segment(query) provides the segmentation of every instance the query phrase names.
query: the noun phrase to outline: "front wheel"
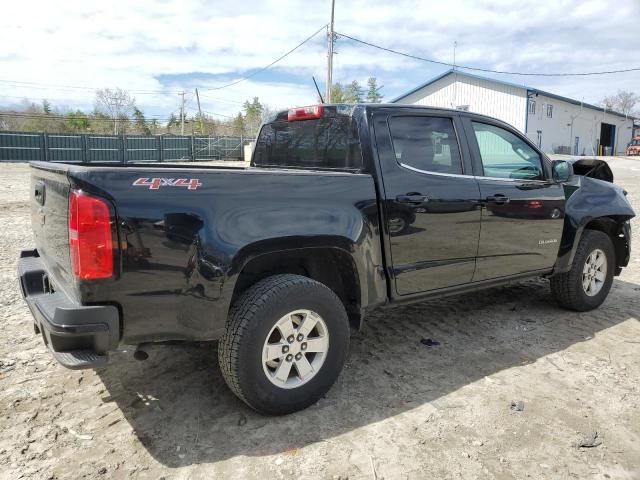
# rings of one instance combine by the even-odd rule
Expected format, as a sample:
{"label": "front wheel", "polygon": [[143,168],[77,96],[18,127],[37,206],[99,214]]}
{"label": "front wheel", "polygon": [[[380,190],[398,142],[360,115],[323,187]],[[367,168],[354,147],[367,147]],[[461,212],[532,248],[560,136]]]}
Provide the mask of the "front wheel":
{"label": "front wheel", "polygon": [[219,344],[219,362],[225,381],[234,393],[252,408],[262,413],[280,415],[300,410],[316,402],[328,391],[338,377],[347,355],[349,342],[349,325],[345,308],[336,294],[324,285],[306,277],[289,274],[266,277],[242,294],[231,310],[224,335]]}
{"label": "front wheel", "polygon": [[606,298],[612,285],[615,266],[615,253],[610,237],[603,232],[592,230],[585,230],[576,251],[571,271],[551,277],[550,282],[552,294],[560,305],[576,311],[585,311],[594,309],[601,305]]}

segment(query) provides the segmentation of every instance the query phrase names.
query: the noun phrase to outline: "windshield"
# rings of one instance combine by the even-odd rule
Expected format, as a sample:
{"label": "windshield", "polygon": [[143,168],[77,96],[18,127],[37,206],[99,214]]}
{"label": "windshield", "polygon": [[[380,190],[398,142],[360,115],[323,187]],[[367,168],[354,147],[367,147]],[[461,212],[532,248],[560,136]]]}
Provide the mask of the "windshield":
{"label": "windshield", "polygon": [[258,166],[341,169],[360,169],[362,165],[362,160],[359,141],[350,116],[341,115],[314,120],[290,121],[281,120],[266,124],[262,128],[257,139],[253,161],[253,165]]}

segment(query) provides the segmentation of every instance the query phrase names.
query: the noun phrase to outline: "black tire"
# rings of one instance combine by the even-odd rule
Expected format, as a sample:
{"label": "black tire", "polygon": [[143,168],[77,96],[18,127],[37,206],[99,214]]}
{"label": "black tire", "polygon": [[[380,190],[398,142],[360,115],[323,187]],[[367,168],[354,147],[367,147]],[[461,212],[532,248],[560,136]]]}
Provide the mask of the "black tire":
{"label": "black tire", "polygon": [[[339,376],[348,353],[350,332],[348,318],[343,304],[334,292],[324,285],[307,277],[290,274],[280,274],[263,279],[244,292],[231,308],[225,331],[219,345],[219,363],[224,379],[233,392],[250,407],[263,414],[278,415],[287,414],[306,408],[320,399],[331,387]],[[267,336],[280,318],[297,309],[308,309],[320,315],[326,324],[329,336],[329,346],[324,362],[312,378],[298,387],[288,389],[279,387],[268,379],[263,368],[262,353]]]}
{"label": "black tire", "polygon": [[[577,248],[571,270],[565,273],[557,274],[550,278],[551,292],[558,303],[562,306],[575,311],[586,311],[594,309],[600,306],[606,298],[612,285],[615,267],[615,251],[610,237],[603,232],[592,230],[585,230]],[[599,292],[592,296],[587,295],[582,284],[583,270],[588,257],[596,248],[603,251],[606,257],[607,270],[604,282]]]}
{"label": "black tire", "polygon": [[394,236],[401,235],[407,232],[409,228],[410,224],[409,219],[404,215],[400,215],[396,214],[391,216],[388,220],[390,236]]}

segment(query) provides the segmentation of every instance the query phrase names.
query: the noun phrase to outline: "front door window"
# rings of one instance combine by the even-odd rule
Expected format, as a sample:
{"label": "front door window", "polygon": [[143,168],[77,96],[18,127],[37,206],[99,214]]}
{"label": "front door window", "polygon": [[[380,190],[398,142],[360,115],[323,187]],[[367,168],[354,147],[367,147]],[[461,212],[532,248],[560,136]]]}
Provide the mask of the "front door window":
{"label": "front door window", "polygon": [[531,180],[544,180],[544,173],[541,156],[522,139],[514,134],[502,128],[488,124],[476,122],[472,122],[479,149],[484,172],[484,176],[498,178],[522,179]]}

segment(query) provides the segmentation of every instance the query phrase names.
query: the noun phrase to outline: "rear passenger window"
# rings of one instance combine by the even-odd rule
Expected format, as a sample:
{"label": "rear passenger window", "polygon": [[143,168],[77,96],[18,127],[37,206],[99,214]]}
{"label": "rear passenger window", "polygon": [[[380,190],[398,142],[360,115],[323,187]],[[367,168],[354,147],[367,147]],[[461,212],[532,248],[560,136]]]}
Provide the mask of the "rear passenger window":
{"label": "rear passenger window", "polygon": [[448,118],[421,116],[399,116],[389,118],[389,126],[396,159],[399,164],[427,172],[455,174],[462,174],[461,158],[452,121]]}

